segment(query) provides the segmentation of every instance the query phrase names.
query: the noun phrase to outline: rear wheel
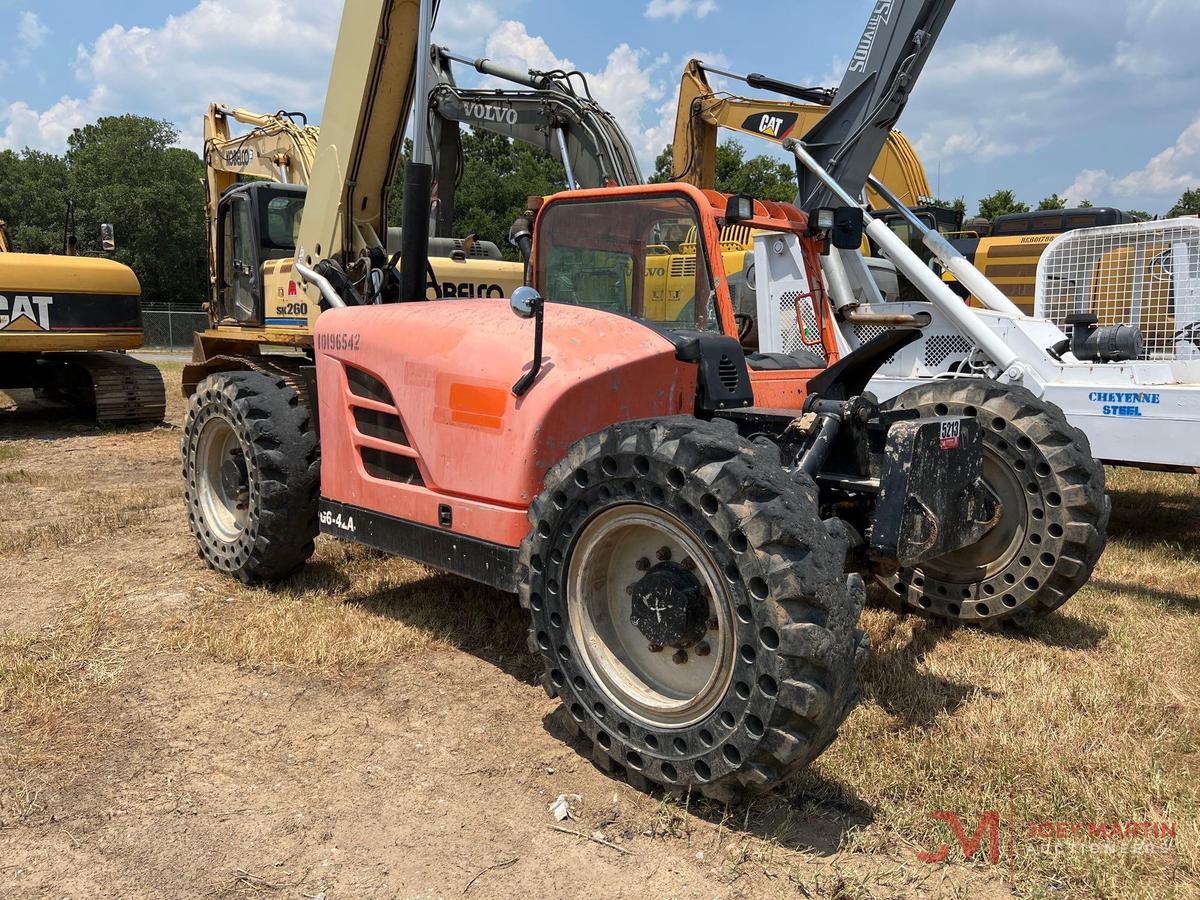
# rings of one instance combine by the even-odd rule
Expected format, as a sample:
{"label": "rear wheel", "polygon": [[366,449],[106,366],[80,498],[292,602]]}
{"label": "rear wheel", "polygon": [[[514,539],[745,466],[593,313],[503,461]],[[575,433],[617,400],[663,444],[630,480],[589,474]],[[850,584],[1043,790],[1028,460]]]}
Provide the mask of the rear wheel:
{"label": "rear wheel", "polygon": [[621,773],[636,786],[695,787],[709,795],[727,800],[743,790],[766,790],[817,757],[831,741],[857,696],[857,675],[866,654],[866,636],[856,628],[865,592],[860,576],[845,574],[847,541],[840,524],[819,519],[813,482],[784,473],[776,449],[743,441],[731,425],[678,418],[620,424],[580,441],[548,475],[544,491],[531,506],[532,532],[523,545],[521,597],[532,618],[530,645],[545,660],[547,692],[564,700],[564,721],[591,744],[593,757],[602,768]]}
{"label": "rear wheel", "polygon": [[300,393],[282,377],[255,372],[233,372],[210,376],[197,386],[186,416],[182,446],[184,493],[190,525],[202,557],[212,567],[249,583],[282,579],[296,570],[311,556],[318,527],[319,453],[309,414]]}
{"label": "rear wheel", "polygon": [[976,379],[937,381],[912,389],[884,406],[889,408],[914,409],[927,416],[963,415],[979,419],[984,436],[983,478],[1004,507],[1002,519],[980,542],[881,580],[892,599],[911,611],[959,623],[987,625],[1009,622],[1022,626],[1060,607],[1086,583],[1105,546],[1110,503],[1106,495],[1104,469],[1092,456],[1086,435],[1070,425],[1060,410],[1024,389]]}

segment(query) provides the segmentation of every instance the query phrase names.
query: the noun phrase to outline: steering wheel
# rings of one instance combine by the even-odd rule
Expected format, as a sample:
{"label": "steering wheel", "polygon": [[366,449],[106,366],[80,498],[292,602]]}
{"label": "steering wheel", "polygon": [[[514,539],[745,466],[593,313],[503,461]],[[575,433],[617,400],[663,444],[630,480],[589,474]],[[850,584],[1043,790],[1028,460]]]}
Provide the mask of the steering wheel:
{"label": "steering wheel", "polygon": [[755,317],[751,315],[743,313],[735,313],[734,317],[737,327],[738,337],[739,341],[744,343],[750,336],[755,326]]}

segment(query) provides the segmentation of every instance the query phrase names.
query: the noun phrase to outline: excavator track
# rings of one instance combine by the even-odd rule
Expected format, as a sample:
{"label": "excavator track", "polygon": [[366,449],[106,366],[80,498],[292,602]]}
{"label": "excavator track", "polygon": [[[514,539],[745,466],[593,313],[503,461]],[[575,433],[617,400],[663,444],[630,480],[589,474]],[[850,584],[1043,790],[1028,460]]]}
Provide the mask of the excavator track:
{"label": "excavator track", "polygon": [[96,419],[101,425],[155,423],[163,421],[166,403],[164,382],[157,367],[121,353],[92,351],[60,354],[47,354],[42,358],[53,367],[55,388],[76,404],[94,409]]}

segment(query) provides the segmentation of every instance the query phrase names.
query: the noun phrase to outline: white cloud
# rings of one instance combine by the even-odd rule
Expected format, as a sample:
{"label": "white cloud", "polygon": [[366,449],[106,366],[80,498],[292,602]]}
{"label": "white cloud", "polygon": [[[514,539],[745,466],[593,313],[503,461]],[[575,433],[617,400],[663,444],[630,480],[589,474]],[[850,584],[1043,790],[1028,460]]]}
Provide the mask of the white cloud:
{"label": "white cloud", "polygon": [[339,16],[338,9],[322,0],[299,0],[285,7],[274,0],[202,0],[194,7],[154,28],[113,26],[78,51],[75,75],[82,88],[79,96],[65,97],[45,110],[34,110],[21,101],[0,109],[0,147],[32,147],[61,152],[72,128],[103,115],[131,112],[170,119],[182,129],[185,142],[199,151],[200,122],[209,101],[273,110],[283,106],[302,110],[319,119]]}
{"label": "white cloud", "polygon": [[43,24],[38,15],[31,11],[23,11],[18,15],[17,36],[24,52],[35,50],[42,46],[50,32],[49,28]]}
{"label": "white cloud", "polygon": [[[614,115],[632,143],[644,170],[651,170],[655,157],[669,141],[674,119],[674,102],[656,109],[669,90],[659,74],[670,59],[664,56],[649,60],[647,51],[623,43],[610,52],[601,71],[584,73],[596,101]],[[524,71],[528,69],[547,70],[559,69],[571,71],[578,67],[568,58],[559,57],[543,37],[530,34],[523,22],[505,21],[488,39],[485,52],[494,62]],[[489,78],[488,85],[500,84]]]}
{"label": "white cloud", "polygon": [[480,52],[488,37],[500,25],[500,16],[490,2],[473,2],[445,4],[439,17],[434,33],[435,42],[455,52],[466,54],[474,54]]}
{"label": "white cloud", "polygon": [[1169,207],[1184,191],[1200,186],[1200,117],[1180,134],[1174,144],[1156,155],[1142,168],[1117,177],[1104,170],[1085,169],[1063,193],[1073,201],[1090,199],[1096,202],[1105,202],[1105,197],[1128,201],[1132,198],[1142,202],[1149,197]]}
{"label": "white cloud", "polygon": [[699,19],[705,17],[717,9],[717,3],[713,0],[650,0],[645,10],[645,18],[654,19],[670,18],[676,22],[685,16]]}

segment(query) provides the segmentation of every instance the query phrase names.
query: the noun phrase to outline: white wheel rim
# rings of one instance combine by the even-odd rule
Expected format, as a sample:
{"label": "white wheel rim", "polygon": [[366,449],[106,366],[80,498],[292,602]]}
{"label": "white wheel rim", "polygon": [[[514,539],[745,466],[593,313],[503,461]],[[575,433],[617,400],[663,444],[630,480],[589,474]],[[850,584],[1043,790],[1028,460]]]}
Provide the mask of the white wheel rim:
{"label": "white wheel rim", "polygon": [[[625,504],[606,510],[587,523],[571,551],[567,575],[567,607],[572,633],[585,666],[610,702],[627,715],[648,726],[667,729],[686,728],[704,719],[721,703],[732,679],[734,664],[733,618],[727,582],[710,553],[679,520],[659,509],[641,504]],[[698,645],[685,649],[686,663],[675,662],[675,648],[665,647],[655,653],[647,639],[630,620],[632,600],[627,589],[646,573],[637,568],[638,560],[654,561],[664,547],[677,562],[689,559],[696,564],[692,572],[708,600],[709,629]],[[707,644],[710,652],[701,656],[700,644]]]}
{"label": "white wheel rim", "polygon": [[[205,523],[216,538],[226,543],[235,543],[245,530],[249,517],[248,498],[246,494],[248,486],[244,478],[245,466],[243,450],[234,429],[226,419],[216,416],[204,423],[199,436],[196,449],[197,487],[201,510]],[[243,477],[238,484],[230,476],[230,466],[240,469]]]}

